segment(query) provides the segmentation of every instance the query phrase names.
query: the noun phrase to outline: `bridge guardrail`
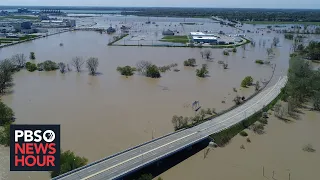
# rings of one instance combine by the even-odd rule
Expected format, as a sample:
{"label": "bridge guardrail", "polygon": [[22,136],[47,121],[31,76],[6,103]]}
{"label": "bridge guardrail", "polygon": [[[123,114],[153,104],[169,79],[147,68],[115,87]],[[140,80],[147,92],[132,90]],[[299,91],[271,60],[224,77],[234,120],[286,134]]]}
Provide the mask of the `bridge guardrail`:
{"label": "bridge guardrail", "polygon": [[129,151],[140,147],[147,144],[151,143],[160,139],[162,139],[171,135],[182,131],[186,129],[181,129],[181,130],[170,133],[160,137],[154,139],[150,141],[148,141],[138,145],[117,153],[102,159],[98,160],[86,165],[73,170],[63,174],[56,177],[52,178],[52,180],[57,180],[61,178],[69,175],[73,173],[81,170],[91,166],[97,164],[106,160],[114,157],[121,154],[125,153]]}

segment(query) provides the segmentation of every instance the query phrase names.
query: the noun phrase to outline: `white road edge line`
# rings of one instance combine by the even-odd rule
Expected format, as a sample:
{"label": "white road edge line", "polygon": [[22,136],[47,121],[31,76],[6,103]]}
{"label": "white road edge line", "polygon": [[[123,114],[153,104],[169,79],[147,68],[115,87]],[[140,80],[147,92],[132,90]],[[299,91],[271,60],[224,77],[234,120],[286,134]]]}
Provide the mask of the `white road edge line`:
{"label": "white road edge line", "polygon": [[[121,162],[117,164],[107,168],[81,179],[82,180],[86,180],[99,174],[115,167],[125,163],[131,160],[144,155],[148,153],[161,148],[168,145],[180,140],[198,133],[198,131],[180,138],[163,145],[156,148],[150,150],[144,153],[131,158]],[[225,120],[218,123],[217,124],[223,123],[224,122],[242,113],[253,106],[254,105],[260,102],[263,98],[262,98],[250,106],[248,107],[244,110],[231,117],[230,117]],[[274,86],[264,97],[270,94],[275,88],[281,80],[282,78],[280,77],[278,81]],[[210,127],[208,127],[204,129],[208,129]],[[200,131],[202,131],[201,129]]]}

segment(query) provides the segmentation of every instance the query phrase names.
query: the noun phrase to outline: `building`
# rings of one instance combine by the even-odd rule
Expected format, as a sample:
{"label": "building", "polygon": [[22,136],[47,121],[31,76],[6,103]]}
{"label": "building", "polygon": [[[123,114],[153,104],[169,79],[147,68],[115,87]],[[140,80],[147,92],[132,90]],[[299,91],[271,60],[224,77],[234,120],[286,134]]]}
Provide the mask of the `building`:
{"label": "building", "polygon": [[194,43],[202,43],[217,44],[218,42],[217,37],[211,36],[192,36],[192,39]]}
{"label": "building", "polygon": [[167,34],[167,36],[170,35],[174,35],[174,32],[169,29],[167,30],[162,32],[162,35],[166,36]]}
{"label": "building", "polygon": [[24,29],[31,29],[32,23],[33,22],[25,21],[27,22],[22,22],[21,24],[21,28]]}
{"label": "building", "polygon": [[14,31],[15,30],[13,26],[9,24],[0,24],[0,33],[9,33]]}
{"label": "building", "polygon": [[66,24],[66,26],[71,27],[76,27],[76,20],[65,20]]}
{"label": "building", "polygon": [[206,33],[200,32],[190,32],[190,36],[203,36],[201,37],[208,36],[217,37],[217,35],[213,34]]}

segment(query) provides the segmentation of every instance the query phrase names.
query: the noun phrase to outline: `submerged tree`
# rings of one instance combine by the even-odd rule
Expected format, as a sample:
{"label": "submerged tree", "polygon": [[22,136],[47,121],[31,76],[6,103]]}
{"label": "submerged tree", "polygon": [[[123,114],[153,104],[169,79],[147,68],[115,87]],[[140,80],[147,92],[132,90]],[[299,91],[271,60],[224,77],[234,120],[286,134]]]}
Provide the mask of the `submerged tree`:
{"label": "submerged tree", "polygon": [[76,67],[77,72],[81,72],[82,67],[85,62],[82,57],[75,57],[73,58],[72,59],[71,64],[75,69]]}
{"label": "submerged tree", "polygon": [[120,67],[117,67],[117,71],[121,73],[121,75],[128,76],[132,76],[133,75],[135,70],[137,70],[135,68],[128,66],[122,67],[118,66]]}
{"label": "submerged tree", "polygon": [[17,54],[12,56],[12,61],[20,68],[24,68],[26,63],[26,57],[25,55],[21,53],[22,54]]}
{"label": "submerged tree", "polygon": [[59,64],[58,62],[58,66],[59,68],[61,73],[65,73],[66,69],[66,65],[62,62],[60,62]]}
{"label": "submerged tree", "polygon": [[206,64],[203,64],[201,68],[202,69],[196,69],[196,74],[198,77],[202,77],[202,78],[206,77],[209,73],[208,69]]}
{"label": "submerged tree", "polygon": [[7,59],[0,61],[0,94],[5,92],[4,91],[12,84],[13,78],[13,73],[15,69],[14,65],[10,59]]}
{"label": "submerged tree", "polygon": [[139,61],[136,65],[136,67],[137,71],[143,75],[146,75],[147,68],[152,65],[152,63],[148,61]]}
{"label": "submerged tree", "polygon": [[86,65],[89,71],[89,74],[94,76],[95,74],[96,76],[96,72],[99,64],[98,58],[92,57],[91,57],[87,60]]}
{"label": "submerged tree", "polygon": [[34,52],[30,52],[30,57],[29,55],[30,60],[35,60],[36,59],[35,54]]}
{"label": "submerged tree", "polygon": [[211,59],[212,52],[209,50],[207,49],[203,51],[204,56],[207,60]]}
{"label": "submerged tree", "polygon": [[274,37],[273,40],[273,46],[277,47],[277,45],[278,45],[280,41],[278,37]]}

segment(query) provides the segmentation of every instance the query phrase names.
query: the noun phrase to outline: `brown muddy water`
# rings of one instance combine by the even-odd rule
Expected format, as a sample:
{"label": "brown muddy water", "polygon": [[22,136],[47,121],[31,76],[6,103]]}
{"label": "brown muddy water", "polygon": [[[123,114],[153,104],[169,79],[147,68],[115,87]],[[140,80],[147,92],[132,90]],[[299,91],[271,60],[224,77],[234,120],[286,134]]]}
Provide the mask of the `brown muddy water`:
{"label": "brown muddy water", "polygon": [[[164,179],[182,179],[186,180],[203,179],[209,179],[230,180],[234,179],[241,180],[264,180],[268,179],[285,180],[314,180],[319,179],[320,153],[320,142],[318,137],[320,136],[320,112],[303,111],[304,114],[300,116],[300,120],[294,120],[290,123],[285,123],[272,115],[269,119],[269,123],[265,129],[266,134],[258,135],[253,133],[247,129],[251,143],[246,142],[246,138],[239,135],[233,138],[230,144],[223,148],[211,149],[205,159],[204,152],[206,149],[201,151],[160,175]],[[306,144],[310,144],[317,151],[313,153],[301,150]],[[245,149],[240,149],[240,145],[244,145]]]}
{"label": "brown muddy water", "polygon": [[[240,88],[241,80],[246,76],[251,75],[255,80],[268,79],[271,75],[271,67],[264,65],[258,65],[253,62],[257,59],[266,59],[266,48],[256,44],[256,48],[248,46],[244,53],[242,48],[238,48],[238,52],[227,57],[222,55],[222,49],[211,49],[213,56],[213,62],[207,62],[201,59],[200,53],[201,49],[195,48],[167,48],[145,47],[107,47],[109,35],[93,32],[69,32],[6,48],[0,50],[1,59],[7,58],[16,53],[24,53],[28,56],[31,51],[36,53],[37,62],[48,60],[68,63],[75,56],[82,56],[87,59],[92,56],[99,58],[99,63],[98,71],[102,74],[94,77],[88,75],[88,71],[84,68],[83,73],[69,72],[63,75],[58,72],[28,72],[23,70],[15,74],[13,93],[2,97],[3,101],[15,111],[18,124],[61,124],[61,145],[64,150],[72,150],[78,155],[87,157],[91,162],[138,144],[152,139],[152,131],[155,138],[174,131],[171,121],[173,115],[191,116],[195,114],[188,105],[198,99],[202,108],[215,108],[220,111],[233,105],[232,100],[236,94],[232,89],[233,87]],[[163,73],[161,79],[151,79],[137,75],[127,78],[120,75],[116,70],[117,66],[134,65],[141,60],[147,60],[157,65],[166,65],[178,62],[180,71]],[[275,57],[271,62],[278,64],[273,80],[277,80],[279,76],[285,74],[288,66],[288,56],[291,42],[281,39],[281,46],[277,48]],[[4,170],[1,179],[33,179],[37,180],[49,178],[49,173],[45,172],[9,172]],[[199,65],[207,63],[211,76],[205,79],[197,78],[195,74],[195,68],[183,68],[183,61],[189,58],[196,58]],[[8,148],[0,147],[1,157],[0,170],[9,166],[8,158],[9,154]],[[247,96],[253,93],[253,88],[238,91],[239,95]],[[228,61],[229,69],[225,70],[216,62],[219,60]],[[274,35],[262,36],[270,43]],[[251,35],[257,41],[262,37],[259,35]],[[60,47],[60,42],[65,45]],[[220,102],[226,100],[225,104]],[[247,58],[242,58],[243,54]]]}

